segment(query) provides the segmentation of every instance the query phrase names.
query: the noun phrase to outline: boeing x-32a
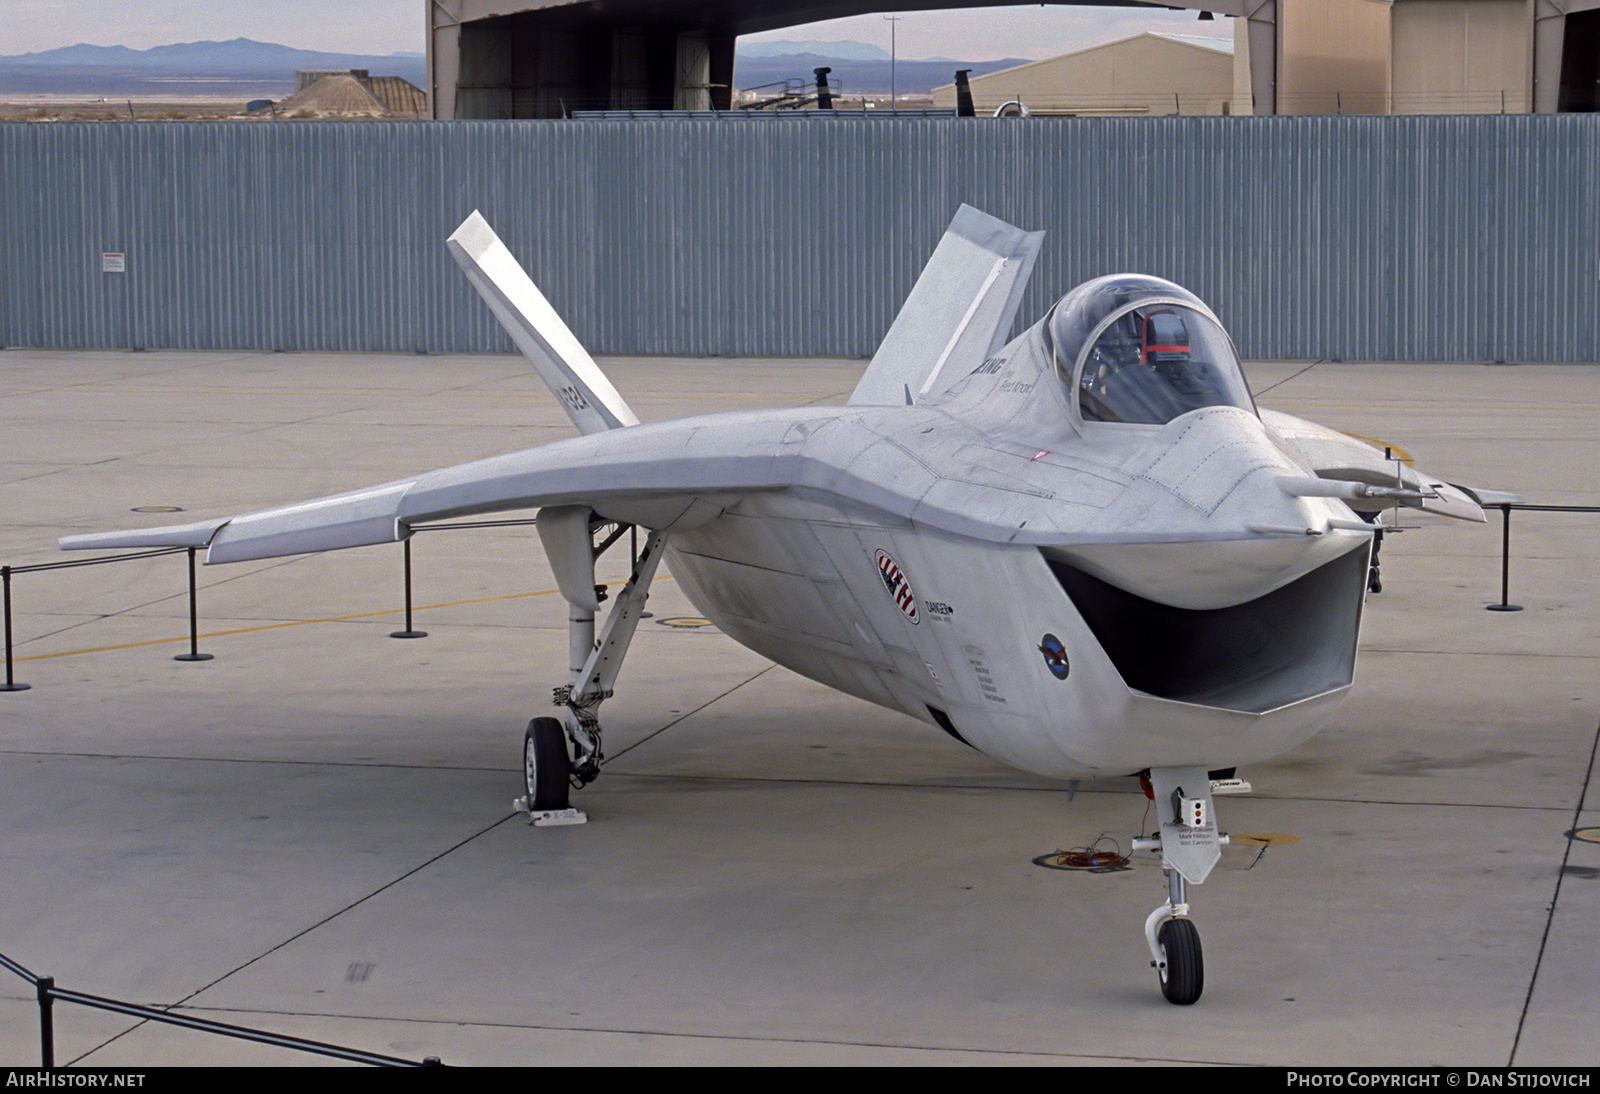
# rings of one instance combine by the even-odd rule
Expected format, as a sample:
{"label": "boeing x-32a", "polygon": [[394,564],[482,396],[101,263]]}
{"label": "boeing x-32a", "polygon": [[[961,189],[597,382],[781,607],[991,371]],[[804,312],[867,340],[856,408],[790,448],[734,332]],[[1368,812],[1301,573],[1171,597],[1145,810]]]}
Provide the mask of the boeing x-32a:
{"label": "boeing x-32a", "polygon": [[[1351,685],[1377,515],[1397,505],[1482,521],[1474,497],[1344,435],[1255,405],[1229,337],[1207,305],[1177,285],[1150,276],[1108,275],[1075,288],[1018,338],[1006,341],[1044,233],[1027,233],[963,205],[846,405],[721,414],[643,425],[478,213],[451,235],[447,246],[583,435],[573,439],[279,509],[167,528],[66,537],[65,549],[203,546],[214,563],[401,541],[425,523],[503,510],[538,509],[538,532],[569,611],[571,670],[555,694],[561,717],[534,717],[524,738],[525,807],[540,824],[581,820],[567,794],[602,770],[600,705],[609,696],[663,558],[693,604],[731,638],[813,680],[920,720],[1007,764],[1058,779],[1138,775],[1154,800],[1160,827],[1134,846],[1161,855],[1169,896],[1148,918],[1145,935],[1167,999],[1190,1004],[1202,994],[1203,962],[1185,886],[1202,882],[1222,853],[1212,793],[1243,788],[1234,770],[1299,745],[1331,717]],[[598,634],[595,558],[633,528],[646,533]]]}

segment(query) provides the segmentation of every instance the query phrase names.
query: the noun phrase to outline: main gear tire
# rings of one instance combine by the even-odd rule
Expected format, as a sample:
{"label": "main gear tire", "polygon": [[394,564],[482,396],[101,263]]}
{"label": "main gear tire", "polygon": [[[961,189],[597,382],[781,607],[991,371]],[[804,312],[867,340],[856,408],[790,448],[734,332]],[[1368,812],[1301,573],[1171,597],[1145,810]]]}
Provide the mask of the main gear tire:
{"label": "main gear tire", "polygon": [[530,812],[569,809],[570,765],[565,730],[558,719],[542,717],[531,720],[526,730],[523,753],[527,804]]}

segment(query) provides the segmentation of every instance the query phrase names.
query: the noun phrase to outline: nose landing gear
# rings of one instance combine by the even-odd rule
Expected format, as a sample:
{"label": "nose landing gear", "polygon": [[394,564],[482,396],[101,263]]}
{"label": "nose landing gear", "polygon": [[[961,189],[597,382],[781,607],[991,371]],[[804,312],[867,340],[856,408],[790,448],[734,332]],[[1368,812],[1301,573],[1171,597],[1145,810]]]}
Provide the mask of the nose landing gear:
{"label": "nose landing gear", "polygon": [[1175,1005],[1190,1005],[1198,1000],[1204,988],[1204,963],[1199,933],[1189,914],[1186,885],[1202,883],[1219,860],[1228,837],[1218,831],[1214,821],[1213,793],[1240,793],[1249,791],[1248,784],[1230,778],[1215,785],[1204,767],[1153,768],[1140,776],[1141,784],[1155,803],[1159,824],[1154,837],[1137,837],[1131,842],[1135,851],[1159,852],[1168,884],[1168,901],[1152,912],[1145,923],[1145,934],[1164,997]]}

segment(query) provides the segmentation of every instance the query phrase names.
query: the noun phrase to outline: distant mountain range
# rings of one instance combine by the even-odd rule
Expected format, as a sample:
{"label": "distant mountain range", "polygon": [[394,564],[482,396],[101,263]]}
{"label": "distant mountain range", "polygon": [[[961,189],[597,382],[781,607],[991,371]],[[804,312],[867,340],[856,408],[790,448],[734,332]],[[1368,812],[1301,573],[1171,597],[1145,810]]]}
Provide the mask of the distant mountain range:
{"label": "distant mountain range", "polygon": [[[43,94],[121,97],[168,96],[188,91],[278,97],[292,92],[295,70],[365,68],[375,75],[400,76],[421,87],[425,82],[425,55],[409,51],[379,56],[312,51],[240,38],[229,41],[181,43],[137,50],[122,46],[76,45],[38,52],[0,57],[0,94]],[[925,94],[935,86],[952,82],[957,68],[972,68],[976,75],[1024,63],[1021,58],[970,63],[945,59],[892,59],[883,48],[863,42],[794,40],[753,43],[738,47],[735,82],[741,89],[795,80],[811,82],[815,67],[832,67],[831,82],[848,94],[888,94],[892,85],[901,94]]]}
{"label": "distant mountain range", "polygon": [[163,45],[140,51],[121,46],[76,45],[39,52],[0,57],[0,61],[24,65],[105,67],[118,69],[163,70],[194,74],[224,74],[322,68],[367,68],[397,64],[417,65],[425,61],[423,52],[396,53],[382,56],[335,53],[297,49],[287,46],[239,38],[228,41],[210,41]]}
{"label": "distant mountain range", "polygon": [[734,80],[740,89],[751,89],[798,79],[810,84],[815,67],[830,67],[829,83],[847,95],[887,96],[893,90],[901,95],[926,96],[935,87],[952,83],[957,69],[971,69],[976,76],[1026,63],[1026,59],[1013,58],[983,61],[961,61],[940,57],[926,59],[892,58],[890,52],[878,46],[857,41],[782,40],[738,45]]}
{"label": "distant mountain range", "polygon": [[0,58],[0,94],[76,94],[118,97],[169,96],[188,90],[237,94],[280,96],[293,92],[296,69],[368,69],[374,75],[398,75],[420,86],[425,80],[425,56],[421,53],[397,53],[379,56],[305,50],[241,38],[229,41],[181,43],[136,50],[121,46],[78,45]]}
{"label": "distant mountain range", "polygon": [[853,40],[820,41],[816,40],[777,40],[758,42],[739,42],[736,48],[740,60],[751,58],[805,54],[852,60],[889,60],[891,56],[889,51],[878,46]]}
{"label": "distant mountain range", "polygon": [[[834,59],[855,61],[874,60],[890,61],[893,57],[890,51],[876,45],[853,40],[775,40],[771,41],[739,43],[737,47],[738,56],[741,61],[752,58],[778,56],[815,55]],[[939,56],[930,58],[902,58],[909,63],[924,61],[950,64],[959,63],[949,58]]]}

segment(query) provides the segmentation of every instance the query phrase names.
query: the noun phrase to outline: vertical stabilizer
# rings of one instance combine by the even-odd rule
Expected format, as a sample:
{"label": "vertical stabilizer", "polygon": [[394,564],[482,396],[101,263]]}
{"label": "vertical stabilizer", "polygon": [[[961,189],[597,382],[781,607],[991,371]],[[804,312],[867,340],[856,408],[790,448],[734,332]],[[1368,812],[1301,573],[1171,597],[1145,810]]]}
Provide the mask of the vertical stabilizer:
{"label": "vertical stabilizer", "polygon": [[482,216],[475,210],[447,240],[448,248],[509,335],[556,396],[579,431],[586,434],[638,424],[636,416]]}
{"label": "vertical stabilizer", "polygon": [[900,405],[934,398],[1004,345],[1045,233],[1029,233],[963,204],[939,243],[848,402],[859,405]]}

